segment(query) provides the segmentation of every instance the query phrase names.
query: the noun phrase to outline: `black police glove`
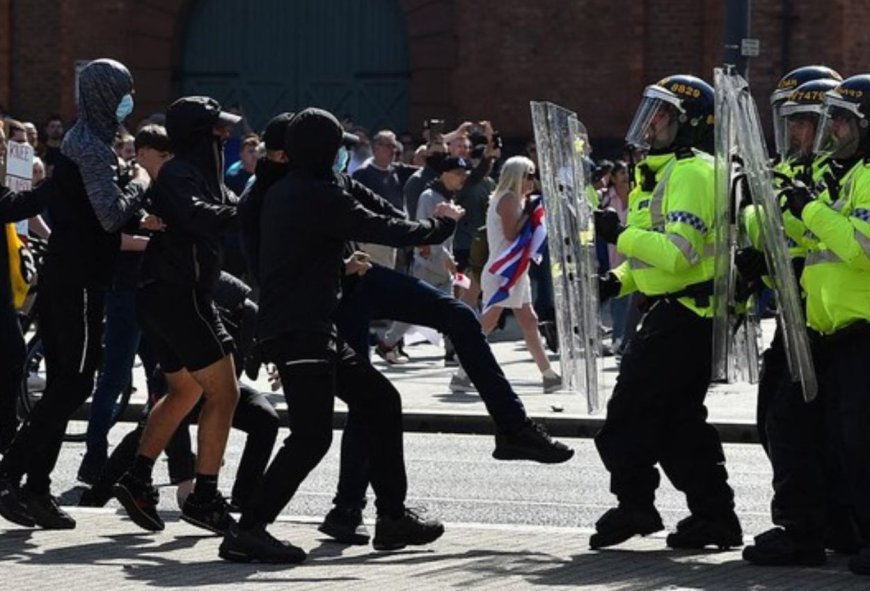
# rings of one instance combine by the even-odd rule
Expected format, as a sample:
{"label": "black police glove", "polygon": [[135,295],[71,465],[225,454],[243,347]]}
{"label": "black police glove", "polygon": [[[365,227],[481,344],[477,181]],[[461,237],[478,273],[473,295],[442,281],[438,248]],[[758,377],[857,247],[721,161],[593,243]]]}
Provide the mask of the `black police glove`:
{"label": "black police glove", "polygon": [[799,181],[795,181],[780,193],[780,197],[785,197],[788,209],[797,219],[802,219],[802,214],[804,207],[816,198],[812,191],[803,183]]}
{"label": "black police glove", "polygon": [[618,295],[622,287],[621,282],[614,273],[608,272],[607,274],[598,278],[599,296],[599,301],[602,303]]}
{"label": "black police glove", "polygon": [[768,269],[764,253],[756,249],[750,247],[737,250],[735,254],[735,265],[742,278],[749,282],[755,282],[763,276],[768,274]]}
{"label": "black police glove", "polygon": [[610,244],[616,244],[619,236],[626,228],[621,224],[617,211],[611,208],[594,211],[594,220],[596,236],[600,239]]}

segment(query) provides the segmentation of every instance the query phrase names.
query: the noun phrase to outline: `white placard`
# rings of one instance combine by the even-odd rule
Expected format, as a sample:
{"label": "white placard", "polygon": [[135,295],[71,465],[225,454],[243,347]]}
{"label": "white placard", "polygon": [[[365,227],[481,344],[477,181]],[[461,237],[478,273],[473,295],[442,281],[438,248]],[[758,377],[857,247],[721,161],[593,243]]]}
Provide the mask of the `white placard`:
{"label": "white placard", "polygon": [[[5,184],[11,191],[18,192],[29,190],[32,184],[34,150],[29,144],[25,143],[9,141],[7,147]],[[16,231],[19,235],[26,236],[28,232],[28,220],[16,222]]]}

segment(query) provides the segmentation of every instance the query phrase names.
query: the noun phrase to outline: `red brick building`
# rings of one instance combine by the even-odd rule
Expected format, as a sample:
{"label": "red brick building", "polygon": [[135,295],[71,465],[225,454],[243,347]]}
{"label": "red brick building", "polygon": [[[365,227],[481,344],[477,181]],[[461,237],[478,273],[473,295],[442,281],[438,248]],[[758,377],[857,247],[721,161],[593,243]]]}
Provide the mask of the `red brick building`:
{"label": "red brick building", "polygon": [[[401,14],[407,68],[402,117],[412,128],[426,117],[445,116],[450,124],[460,119],[491,118],[506,137],[520,138],[530,134],[529,99],[548,99],[575,109],[595,138],[616,140],[623,135],[644,85],[672,72],[692,73],[709,80],[722,55],[725,1],[715,0],[353,0],[355,9],[364,4],[367,16],[388,4]],[[0,104],[24,119],[40,120],[53,111],[74,117],[75,62],[104,56],[117,58],[129,66],[136,80],[136,118],[161,109],[186,88],[185,54],[191,52],[187,37],[197,19],[222,0],[0,0]],[[870,3],[865,0],[753,0],[751,36],[761,40],[761,54],[750,63],[750,80],[765,118],[767,97],[784,70],[808,63],[827,63],[845,75],[870,70]],[[235,3],[266,14],[292,5],[295,25],[321,34],[347,24],[349,4],[326,0],[315,3],[332,16],[307,23],[304,5],[313,4],[308,0],[249,0]],[[237,38],[238,53],[271,42],[260,24],[247,30],[229,14],[212,16],[216,56],[223,36]],[[304,46],[296,59],[301,62],[323,56],[306,56]],[[354,48],[344,48],[341,55],[354,55]],[[329,12],[331,1],[343,11]]]}

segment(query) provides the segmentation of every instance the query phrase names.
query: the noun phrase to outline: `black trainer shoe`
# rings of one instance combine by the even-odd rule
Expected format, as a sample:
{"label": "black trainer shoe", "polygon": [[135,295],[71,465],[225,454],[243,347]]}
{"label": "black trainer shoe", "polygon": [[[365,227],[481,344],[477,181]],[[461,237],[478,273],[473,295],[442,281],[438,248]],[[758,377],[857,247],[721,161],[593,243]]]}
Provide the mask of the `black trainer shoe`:
{"label": "black trainer shoe", "polygon": [[249,529],[240,529],[237,524],[233,524],[225,534],[219,549],[219,555],[222,559],[235,562],[255,562],[271,564],[297,564],[303,562],[306,558],[306,554],[302,549],[291,544],[276,539],[262,525]]}
{"label": "black trainer shoe", "polygon": [[56,500],[50,493],[34,494],[29,493],[25,490],[22,495],[22,501],[28,513],[33,519],[36,525],[44,529],[54,530],[63,529],[74,529],[76,526],[76,521],[58,505]]}
{"label": "black trainer shoe", "polygon": [[230,513],[229,505],[220,493],[216,492],[212,498],[203,501],[197,498],[195,493],[190,494],[183,505],[180,518],[190,524],[213,532],[217,534],[226,534],[231,526],[237,523]]}
{"label": "black trainer shoe", "polygon": [[661,518],[655,507],[637,508],[620,505],[605,512],[595,525],[597,532],[590,537],[590,548],[594,550],[619,544],[636,535],[645,536],[664,529]]}
{"label": "black trainer shoe", "polygon": [[324,533],[340,543],[355,545],[365,545],[369,543],[370,537],[369,533],[363,522],[361,509],[336,506],[327,514],[322,524],[317,528],[320,532]]}
{"label": "black trainer shoe", "polygon": [[378,516],[376,523],[375,536],[373,542],[374,549],[380,551],[388,551],[401,549],[409,545],[425,545],[437,540],[444,532],[444,526],[440,521],[433,519],[426,519],[417,512],[406,508],[403,516],[399,518],[393,518],[385,516]]}
{"label": "black trainer shoe", "polygon": [[150,482],[143,482],[133,476],[128,472],[124,474],[112,488],[113,495],[121,504],[132,521],[144,529],[151,531],[164,531],[165,525],[157,511],[157,505],[159,501],[159,493]]}
{"label": "black trainer shoe", "polygon": [[18,486],[3,477],[0,481],[0,515],[6,520],[19,525],[27,527],[33,527],[35,523],[34,519],[29,515],[26,508],[21,501],[21,492]]}
{"label": "black trainer shoe", "polygon": [[551,438],[542,425],[527,419],[522,428],[514,433],[508,433],[501,431],[496,432],[496,447],[492,454],[495,459],[504,460],[530,460],[547,464],[561,463],[570,459],[574,454],[574,450]]}
{"label": "black trainer shoe", "polygon": [[850,558],[848,566],[851,572],[858,575],[870,575],[870,547],[866,546],[854,556]]}
{"label": "black trainer shoe", "polygon": [[714,519],[691,515],[678,523],[676,531],[667,536],[666,543],[668,547],[676,549],[688,549],[699,550],[709,546],[715,546],[722,550],[743,545],[742,530],[738,518],[733,512],[728,515]]}
{"label": "black trainer shoe", "polygon": [[86,507],[104,507],[112,497],[112,490],[98,484],[91,488],[84,490],[81,495],[77,506]]}
{"label": "black trainer shoe", "polygon": [[810,540],[800,540],[783,529],[777,527],[760,534],[754,538],[754,544],[746,547],[742,553],[743,559],[755,565],[768,566],[819,566],[826,563],[826,554],[825,549],[821,543],[815,543]]}
{"label": "black trainer shoe", "polygon": [[106,457],[99,457],[94,454],[88,452],[84,456],[77,472],[77,480],[88,485],[95,485],[99,480],[106,461]]}

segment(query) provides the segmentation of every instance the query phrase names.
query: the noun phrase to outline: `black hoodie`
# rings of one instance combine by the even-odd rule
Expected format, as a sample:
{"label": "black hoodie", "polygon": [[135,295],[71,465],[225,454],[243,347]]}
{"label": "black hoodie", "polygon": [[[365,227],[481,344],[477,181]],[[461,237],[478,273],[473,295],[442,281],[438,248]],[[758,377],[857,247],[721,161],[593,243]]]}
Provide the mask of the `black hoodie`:
{"label": "black hoodie", "polygon": [[318,109],[306,109],[295,116],[288,126],[286,150],[289,158],[288,173],[265,193],[260,213],[259,236],[259,279],[261,291],[257,333],[262,341],[290,332],[305,331],[336,334],[331,317],[340,299],[345,243],[352,240],[398,246],[439,243],[455,230],[455,221],[443,217],[414,222],[376,214],[365,207],[342,187],[332,168],[342,137],[342,129],[333,115]]}
{"label": "black hoodie", "polygon": [[197,289],[209,293],[213,291],[221,271],[222,255],[222,235],[237,227],[236,197],[223,185],[221,173],[222,169],[221,142],[212,130],[217,119],[207,112],[199,113],[194,109],[173,112],[173,107],[187,99],[180,99],[171,106],[167,115],[167,131],[173,144],[175,157],[163,165],[154,184],[152,212],[164,220],[167,229],[152,236],[147,248],[143,265],[143,283],[163,281]]}

